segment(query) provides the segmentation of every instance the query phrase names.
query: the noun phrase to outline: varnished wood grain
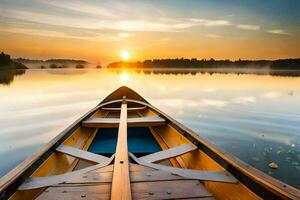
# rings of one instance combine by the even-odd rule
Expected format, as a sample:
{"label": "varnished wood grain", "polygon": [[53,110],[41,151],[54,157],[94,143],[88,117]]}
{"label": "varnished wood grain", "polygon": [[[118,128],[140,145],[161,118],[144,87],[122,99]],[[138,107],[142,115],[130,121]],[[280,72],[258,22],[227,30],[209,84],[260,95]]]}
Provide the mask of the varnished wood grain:
{"label": "varnished wood grain", "polygon": [[[117,112],[120,112],[121,110],[122,109],[118,108],[104,107],[100,108],[105,111],[106,111],[115,112],[113,111]],[[146,109],[146,106],[141,106],[143,107],[139,107],[127,108],[128,113],[129,112],[134,111],[138,111]]]}
{"label": "varnished wood grain", "polygon": [[67,154],[68,155],[85,160],[90,161],[97,163],[100,163],[108,160],[110,158],[103,156],[79,149],[63,145],[60,145],[60,146],[56,148],[56,151]]}
{"label": "varnished wood grain", "polygon": [[56,187],[50,187],[43,192],[37,199],[38,200],[81,200],[85,199],[92,200],[109,200],[110,198],[111,184],[99,184],[95,185],[89,185],[85,186],[81,185],[74,186]]}
{"label": "varnished wood grain", "polygon": [[[127,118],[127,126],[130,127],[135,127],[154,126],[160,126],[165,124],[165,120],[163,118],[157,117],[139,117],[137,118]],[[114,127],[118,127],[119,125],[120,119],[118,118],[90,118],[82,122],[82,126],[85,127],[104,128]]]}
{"label": "varnished wood grain", "polygon": [[177,180],[173,181],[169,181],[149,182],[142,182],[132,183],[132,194],[135,200],[136,199],[145,199],[149,200],[160,199],[172,199],[185,198],[208,197],[212,197],[212,196],[199,181],[193,180]]}
{"label": "varnished wood grain", "polygon": [[181,155],[197,149],[198,148],[194,145],[190,143],[182,145],[176,147],[161,151],[151,154],[144,156],[139,158],[141,161],[150,163],[164,160],[179,156]]}
{"label": "varnished wood grain", "polygon": [[156,169],[161,170],[184,177],[190,179],[196,179],[206,181],[222,182],[229,183],[239,183],[237,182],[239,181],[226,171],[211,171],[195,170],[179,168],[171,167],[168,166],[151,163],[144,162],[135,157],[133,154],[130,154],[130,157],[139,164]]}
{"label": "varnished wood grain", "polygon": [[115,155],[114,169],[113,174],[113,178],[111,196],[112,199],[127,200],[131,199],[131,190],[129,172],[128,148],[127,139],[127,106],[126,102],[123,102],[121,106],[120,121],[118,133],[118,137]]}
{"label": "varnished wood grain", "polygon": [[114,158],[114,156],[112,156],[112,157],[105,161],[99,164],[95,165],[79,170],[66,173],[58,175],[53,176],[41,177],[35,178],[33,177],[26,180],[18,189],[19,190],[27,190],[45,187],[48,186],[65,182],[69,179],[71,179],[79,175],[95,170],[99,168],[104,167],[110,164]]}

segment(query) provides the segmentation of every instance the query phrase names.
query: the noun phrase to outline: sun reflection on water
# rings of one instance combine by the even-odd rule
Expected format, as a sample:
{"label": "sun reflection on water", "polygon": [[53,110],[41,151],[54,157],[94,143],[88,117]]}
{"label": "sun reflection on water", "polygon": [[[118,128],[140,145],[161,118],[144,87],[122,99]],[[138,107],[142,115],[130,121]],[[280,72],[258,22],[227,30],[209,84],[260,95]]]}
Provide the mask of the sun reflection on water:
{"label": "sun reflection on water", "polygon": [[128,83],[129,79],[129,76],[127,72],[125,71],[123,71],[120,75],[120,79],[123,84],[124,84]]}

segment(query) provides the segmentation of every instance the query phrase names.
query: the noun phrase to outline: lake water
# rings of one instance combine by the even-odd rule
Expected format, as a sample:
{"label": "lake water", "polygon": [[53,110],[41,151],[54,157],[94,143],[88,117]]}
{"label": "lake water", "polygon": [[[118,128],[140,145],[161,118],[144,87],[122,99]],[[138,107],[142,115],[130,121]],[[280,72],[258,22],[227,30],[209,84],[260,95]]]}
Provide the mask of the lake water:
{"label": "lake water", "polygon": [[[124,71],[75,69],[47,69],[42,70],[28,70],[18,75],[0,71],[0,177],[16,166],[28,156],[55,137],[58,133],[87,111],[93,107],[114,90],[123,85],[127,85],[139,93],[152,104],[173,117],[224,150],[236,156],[255,167],[291,185],[300,188],[300,77],[285,77],[261,75],[214,74],[202,73],[157,73]],[[275,162],[280,166],[276,170],[268,168],[269,162]]]}

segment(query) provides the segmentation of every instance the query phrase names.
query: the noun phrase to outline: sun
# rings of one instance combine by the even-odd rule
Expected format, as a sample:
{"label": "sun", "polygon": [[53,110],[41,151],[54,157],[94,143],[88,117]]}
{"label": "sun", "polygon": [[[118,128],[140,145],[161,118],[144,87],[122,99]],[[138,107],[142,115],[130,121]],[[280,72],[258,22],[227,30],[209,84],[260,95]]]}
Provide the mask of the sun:
{"label": "sun", "polygon": [[120,55],[121,59],[124,61],[128,61],[129,60],[131,56],[129,52],[127,51],[122,51]]}

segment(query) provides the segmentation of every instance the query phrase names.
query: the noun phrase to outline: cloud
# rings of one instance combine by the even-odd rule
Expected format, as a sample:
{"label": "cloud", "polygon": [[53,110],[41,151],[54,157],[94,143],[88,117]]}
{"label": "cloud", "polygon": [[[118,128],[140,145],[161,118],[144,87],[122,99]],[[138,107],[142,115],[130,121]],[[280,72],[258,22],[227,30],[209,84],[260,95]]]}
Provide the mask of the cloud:
{"label": "cloud", "polygon": [[210,99],[202,99],[204,100],[200,101],[199,105],[205,106],[209,106],[219,108],[223,107],[228,103],[225,101]]}
{"label": "cloud", "polygon": [[221,38],[221,36],[216,34],[206,34],[205,36],[209,38]]}
{"label": "cloud", "polygon": [[239,97],[232,99],[232,102],[238,104],[247,104],[256,102],[256,98],[253,96],[245,96],[243,97]]}
{"label": "cloud", "polygon": [[212,93],[210,92],[215,92],[218,90],[215,88],[205,88],[204,87],[203,92]]}
{"label": "cloud", "polygon": [[249,30],[260,30],[260,26],[256,25],[241,24],[237,24],[239,25],[236,25],[236,28],[240,29]]}
{"label": "cloud", "polygon": [[113,11],[112,9],[108,9],[104,7],[85,3],[80,1],[62,1],[53,0],[44,2],[53,7],[55,7],[62,8],[66,10],[69,10],[82,13],[97,15],[99,16],[112,18],[116,18],[117,16]]}
{"label": "cloud", "polygon": [[132,34],[124,32],[122,32],[117,35],[120,36],[122,38],[127,38],[132,36]]}
{"label": "cloud", "polygon": [[263,95],[264,98],[274,99],[284,96],[284,94],[280,92],[272,91],[273,92],[269,92]]}
{"label": "cloud", "polygon": [[[86,2],[80,1],[63,1],[54,0],[52,1],[45,1],[32,7],[8,6],[0,8],[0,20],[6,21],[10,21],[10,25],[0,25],[8,31],[29,34],[57,37],[66,37],[93,40],[101,40],[118,41],[132,36],[132,32],[184,32],[195,27],[205,27],[209,28],[220,27],[227,27],[251,30],[257,30],[261,29],[258,25],[235,24],[225,19],[187,18],[168,17],[166,13],[153,5],[140,1],[134,5],[120,1],[107,2],[103,1]],[[209,38],[220,38],[221,36],[217,34],[203,34],[203,36]],[[30,24],[34,24],[34,27],[29,25],[21,27],[16,27],[18,22]]]}
{"label": "cloud", "polygon": [[190,21],[195,23],[195,25],[211,26],[228,26],[232,25],[231,22],[230,22],[226,20],[213,20],[198,18],[190,18]]}
{"label": "cloud", "polygon": [[269,33],[281,35],[289,35],[291,34],[286,31],[287,30],[281,29],[275,29],[271,30],[266,31]]}

